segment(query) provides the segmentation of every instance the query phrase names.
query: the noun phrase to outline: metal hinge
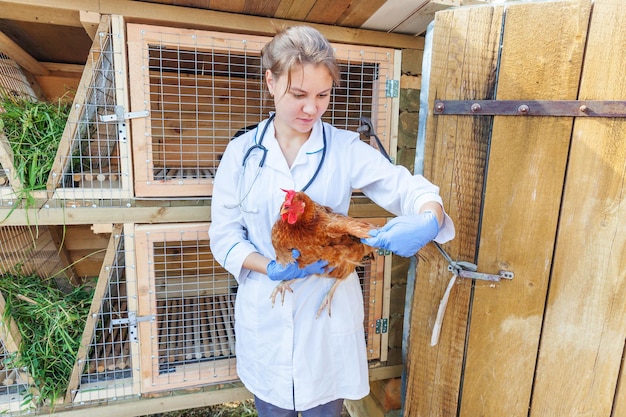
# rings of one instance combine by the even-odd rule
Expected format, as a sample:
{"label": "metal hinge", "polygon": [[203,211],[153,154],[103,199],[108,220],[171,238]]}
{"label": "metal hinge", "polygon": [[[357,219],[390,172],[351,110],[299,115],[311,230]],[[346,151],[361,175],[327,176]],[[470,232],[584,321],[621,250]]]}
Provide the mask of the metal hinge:
{"label": "metal hinge", "polygon": [[157,318],[153,315],[145,316],[137,316],[135,312],[128,312],[128,317],[126,318],[112,319],[110,322],[110,326],[117,326],[128,325],[128,330],[129,340],[132,342],[138,342],[138,337],[137,324],[141,322],[150,322],[155,320]]}
{"label": "metal hinge", "polygon": [[391,79],[386,81],[385,90],[385,97],[388,98],[394,98],[399,96],[399,80],[398,80]]}
{"label": "metal hinge", "polygon": [[117,128],[118,140],[122,143],[126,143],[128,139],[128,132],[126,120],[136,118],[148,117],[150,112],[146,110],[142,111],[130,112],[125,112],[124,106],[115,106],[115,113],[113,114],[100,115],[99,118],[101,122],[108,123],[117,123],[118,129]]}
{"label": "metal hinge", "polygon": [[125,112],[124,106],[115,106],[115,114],[110,114],[100,115],[99,118],[101,122],[119,122],[130,119],[145,117],[149,117],[149,112],[148,110],[132,112]]}
{"label": "metal hinge", "polygon": [[578,100],[557,100],[553,101],[545,100],[435,100],[433,111],[435,115],[469,115],[484,116],[497,115],[520,116],[554,116],[577,117],[626,117],[626,101]]}
{"label": "metal hinge", "polygon": [[378,334],[387,333],[388,329],[388,320],[387,318],[384,318],[376,320],[375,331],[375,333]]}

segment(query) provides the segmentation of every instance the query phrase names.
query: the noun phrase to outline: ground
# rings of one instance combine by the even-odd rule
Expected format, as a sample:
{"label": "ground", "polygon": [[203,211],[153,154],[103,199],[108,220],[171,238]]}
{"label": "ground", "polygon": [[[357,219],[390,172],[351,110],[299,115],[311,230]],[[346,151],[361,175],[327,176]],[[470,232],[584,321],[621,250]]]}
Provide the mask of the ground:
{"label": "ground", "polygon": [[[186,410],[182,410],[165,413],[155,414],[142,417],[257,417],[258,415],[256,411],[252,400],[249,400],[241,402],[235,402],[212,406]],[[350,417],[344,407],[344,412],[342,413],[342,417]]]}

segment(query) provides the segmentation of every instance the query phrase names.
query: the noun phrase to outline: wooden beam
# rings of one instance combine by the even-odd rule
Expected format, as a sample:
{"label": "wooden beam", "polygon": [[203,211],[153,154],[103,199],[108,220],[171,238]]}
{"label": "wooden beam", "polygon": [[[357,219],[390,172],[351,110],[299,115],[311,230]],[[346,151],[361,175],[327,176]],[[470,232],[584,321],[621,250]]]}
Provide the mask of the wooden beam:
{"label": "wooden beam", "polygon": [[[81,11],[124,16],[130,22],[161,24],[168,24],[172,26],[193,27],[198,29],[215,30],[245,34],[268,35],[274,35],[277,27],[303,24],[299,21],[262,17],[176,6],[142,2],[129,0],[109,0],[105,1],[91,0],[58,0],[53,2],[49,0],[45,2],[45,7],[53,7],[59,10]],[[330,41],[334,42],[397,48],[423,49],[423,38],[410,35],[389,33],[373,30],[358,29],[329,25],[311,23],[310,25],[321,31]],[[42,0],[0,0],[0,9],[18,6],[42,7]],[[83,26],[79,19],[75,26]]]}
{"label": "wooden beam", "polygon": [[[50,0],[47,2],[41,1],[29,4],[17,2],[0,2],[8,4],[0,6],[0,19],[10,20],[23,22],[56,25],[72,27],[82,27],[79,17],[79,13],[71,10],[55,7]],[[51,6],[43,6],[42,3],[47,3]]]}
{"label": "wooden beam", "polygon": [[11,58],[24,69],[34,75],[48,75],[48,70],[10,38],[2,32],[0,32],[0,51]]}
{"label": "wooden beam", "polygon": [[97,31],[100,23],[100,14],[95,12],[90,12],[81,10],[79,13],[81,23],[87,33],[93,41],[96,36]]}

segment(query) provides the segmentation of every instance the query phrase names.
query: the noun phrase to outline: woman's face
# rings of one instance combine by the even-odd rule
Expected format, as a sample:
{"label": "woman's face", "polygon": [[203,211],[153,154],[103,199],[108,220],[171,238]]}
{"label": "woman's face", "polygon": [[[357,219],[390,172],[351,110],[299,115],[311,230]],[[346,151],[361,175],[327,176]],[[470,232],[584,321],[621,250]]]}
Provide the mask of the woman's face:
{"label": "woman's face", "polygon": [[309,133],[314,125],[328,108],[333,82],[331,75],[327,68],[323,65],[304,64],[296,66],[291,70],[291,84],[288,88],[288,78],[286,74],[276,79],[270,70],[266,71],[266,80],[269,91],[274,97],[275,108],[276,112],[275,123],[277,135],[283,133],[292,135],[299,133]]}

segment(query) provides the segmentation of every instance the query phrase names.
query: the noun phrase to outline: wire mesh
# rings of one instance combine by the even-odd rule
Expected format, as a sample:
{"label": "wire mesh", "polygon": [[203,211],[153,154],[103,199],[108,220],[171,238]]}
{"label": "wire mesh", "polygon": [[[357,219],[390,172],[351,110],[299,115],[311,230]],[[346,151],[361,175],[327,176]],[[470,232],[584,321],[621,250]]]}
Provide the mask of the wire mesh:
{"label": "wire mesh", "polygon": [[124,192],[124,177],[128,175],[128,153],[123,148],[127,146],[125,110],[119,100],[125,90],[125,85],[119,85],[115,78],[126,72],[126,68],[118,68],[123,61],[120,57],[125,52],[117,42],[121,34],[113,32],[110,25],[107,31],[99,31],[88,56],[81,82],[74,101],[57,157],[55,168],[51,175],[52,188],[57,198],[67,200],[64,204],[73,207],[119,206],[128,204],[131,191]]}
{"label": "wire mesh", "polygon": [[[271,38],[198,31],[173,31],[168,28],[129,25],[129,38],[133,38],[132,66],[143,68],[131,74],[131,84],[142,87],[131,90],[135,111],[148,110],[151,116],[139,126],[134,124],[135,188],[137,196],[188,196],[209,197],[212,180],[226,145],[233,137],[259,123],[274,107],[266,91],[260,59],[260,50]],[[389,99],[386,95],[385,86],[393,71],[392,54],[387,49],[337,45],[337,55],[340,66],[341,83],[335,90],[323,119],[337,127],[357,131],[362,116],[371,119],[378,130],[379,136],[389,144],[388,129]]]}
{"label": "wire mesh", "polygon": [[[4,53],[0,52],[0,97],[4,97],[27,98],[36,99],[36,95],[19,65]],[[9,158],[12,158],[12,154],[8,141],[0,144],[0,154],[0,207],[13,205],[16,199],[16,197],[11,186],[11,172],[13,165]],[[7,139],[2,136],[2,132],[0,128],[0,141],[4,141]],[[4,110],[0,106],[0,112]]]}
{"label": "wire mesh", "polygon": [[108,282],[106,291],[99,304],[99,314],[87,352],[78,387],[71,392],[75,402],[86,402],[100,400],[104,398],[121,398],[132,395],[133,373],[131,346],[131,334],[135,325],[131,322],[129,314],[127,294],[126,267],[126,258],[123,235],[117,241],[113,262],[108,269]]}
{"label": "wire mesh", "polygon": [[72,280],[72,274],[70,270],[66,270],[66,266],[59,255],[59,250],[48,227],[44,226],[37,227],[33,226],[0,226],[0,275],[17,273],[27,275],[35,275],[48,278],[54,277],[58,283]]}
{"label": "wire mesh", "polygon": [[7,351],[4,341],[0,340],[0,414],[10,414],[31,408],[29,401],[24,402],[29,390],[29,375],[21,369],[12,367],[6,365],[7,361],[12,353]]}
{"label": "wire mesh", "polygon": [[18,64],[8,56],[0,51],[0,96],[19,97],[36,99],[36,95],[29,82]]}
{"label": "wire mesh", "polygon": [[212,384],[237,379],[235,367],[234,302],[236,291],[236,280],[216,262],[210,250],[207,233],[208,224],[195,225],[179,225],[179,230],[171,230],[177,226],[145,226],[137,231],[138,249],[138,275],[144,275],[143,267],[149,270],[151,299],[149,328],[141,328],[142,349],[148,347],[151,351],[142,353],[143,366],[153,370],[150,383],[144,390],[170,389],[176,387]]}

